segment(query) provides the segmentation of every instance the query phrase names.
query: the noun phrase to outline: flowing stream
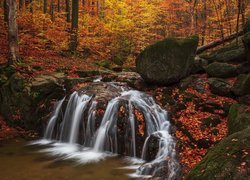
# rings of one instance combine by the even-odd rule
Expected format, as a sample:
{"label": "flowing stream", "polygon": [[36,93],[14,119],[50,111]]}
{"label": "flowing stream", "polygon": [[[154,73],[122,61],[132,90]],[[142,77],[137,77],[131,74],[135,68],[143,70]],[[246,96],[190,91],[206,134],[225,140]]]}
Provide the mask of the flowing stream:
{"label": "flowing stream", "polygon": [[[134,169],[134,173],[129,173],[129,177],[149,177],[154,176],[157,171],[157,167],[162,164],[168,169],[166,179],[177,179],[180,166],[176,158],[175,147],[175,141],[170,132],[170,123],[168,120],[167,112],[157,105],[152,97],[144,93],[134,90],[122,91],[119,96],[115,97],[109,101],[99,124],[97,118],[97,107],[98,101],[92,96],[87,95],[81,92],[73,92],[66,102],[65,98],[58,102],[48,123],[43,139],[32,143],[47,146],[40,151],[67,160],[73,160],[79,164],[100,163],[101,160],[113,158],[119,154],[123,155],[129,164],[119,168],[130,169]],[[153,159],[148,160],[148,156],[151,152],[152,142],[153,138],[157,149]],[[125,107],[122,117],[119,113],[123,110],[122,107]]]}

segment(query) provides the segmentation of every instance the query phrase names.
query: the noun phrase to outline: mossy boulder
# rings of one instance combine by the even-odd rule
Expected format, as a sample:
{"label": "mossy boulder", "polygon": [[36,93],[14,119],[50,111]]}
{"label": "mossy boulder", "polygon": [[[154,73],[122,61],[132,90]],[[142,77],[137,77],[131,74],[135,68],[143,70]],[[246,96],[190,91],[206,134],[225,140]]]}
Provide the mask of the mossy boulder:
{"label": "mossy boulder", "polygon": [[139,55],[136,60],[136,65],[137,71],[147,83],[167,85],[177,82],[190,74],[192,67],[194,63],[194,59],[198,43],[198,36],[194,36],[184,39],[170,38],[160,41],[148,47],[143,51]]}
{"label": "mossy boulder", "polygon": [[228,133],[231,134],[237,132],[246,128],[250,127],[250,110],[247,106],[240,104],[235,104],[230,107],[228,118]]}
{"label": "mossy boulder", "polygon": [[248,32],[243,36],[242,41],[243,42],[245,49],[245,51],[248,61],[250,61],[250,32]]}
{"label": "mossy boulder", "polygon": [[0,91],[0,111],[6,119],[8,124],[12,126],[19,126],[27,129],[31,129],[39,131],[42,130],[42,126],[41,122],[51,111],[52,104],[57,100],[62,98],[65,94],[63,85],[62,85],[64,77],[63,73],[52,73],[52,74],[40,76],[29,81],[23,77],[19,74],[14,74],[1,86]]}
{"label": "mossy boulder", "polygon": [[189,173],[186,178],[188,180],[200,180],[204,179],[209,180],[216,180],[225,179],[229,180],[240,179],[250,179],[250,173],[249,169],[250,165],[250,150],[250,127],[241,131],[233,134],[224,139],[218,144],[210,150],[209,150],[207,154],[199,164],[193,169]]}
{"label": "mossy boulder", "polygon": [[239,75],[237,79],[232,88],[232,92],[237,96],[243,96],[249,94],[250,94],[250,72],[249,74],[245,75],[247,74],[243,74]]}
{"label": "mossy boulder", "polygon": [[237,68],[233,65],[227,63],[223,63],[216,62],[209,64],[206,69],[207,74],[211,77],[226,78],[233,77],[237,76],[238,72],[237,74]]}
{"label": "mossy boulder", "polygon": [[228,97],[232,96],[231,90],[231,86],[226,80],[219,78],[209,78],[208,81],[208,83],[210,87],[211,92],[218,95],[223,96],[230,96]]}
{"label": "mossy boulder", "polygon": [[243,46],[241,42],[239,43],[241,43],[238,47],[238,45],[230,44],[229,45],[222,48],[210,54],[208,58],[207,59],[211,62],[220,62],[233,63],[237,63],[242,62],[246,60],[246,55],[245,50]]}

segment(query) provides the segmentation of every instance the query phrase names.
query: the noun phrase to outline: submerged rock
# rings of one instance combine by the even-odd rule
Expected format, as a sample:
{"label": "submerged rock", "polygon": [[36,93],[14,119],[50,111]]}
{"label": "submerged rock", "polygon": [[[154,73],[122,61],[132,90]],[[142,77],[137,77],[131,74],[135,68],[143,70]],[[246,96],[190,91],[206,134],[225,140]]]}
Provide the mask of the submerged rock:
{"label": "submerged rock", "polygon": [[192,67],[194,63],[194,59],[198,43],[198,36],[193,36],[185,39],[168,38],[162,41],[160,41],[148,47],[143,51],[139,55],[136,60],[136,65],[137,71],[147,83],[160,84],[167,85],[178,82],[180,80],[190,74]]}
{"label": "submerged rock", "polygon": [[233,134],[224,139],[218,144],[214,147],[213,147],[196,167],[190,171],[186,179],[188,180],[199,179],[249,179],[250,175],[249,166],[250,168],[250,128],[248,128]]}

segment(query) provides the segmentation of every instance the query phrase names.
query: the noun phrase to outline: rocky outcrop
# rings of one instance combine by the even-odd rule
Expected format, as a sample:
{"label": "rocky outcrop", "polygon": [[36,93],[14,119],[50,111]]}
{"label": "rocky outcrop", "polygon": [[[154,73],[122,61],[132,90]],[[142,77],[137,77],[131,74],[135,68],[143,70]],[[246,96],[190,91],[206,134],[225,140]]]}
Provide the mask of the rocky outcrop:
{"label": "rocky outcrop", "polygon": [[208,79],[208,83],[210,86],[211,92],[218,95],[223,96],[230,96],[228,97],[232,96],[231,90],[231,86],[226,80],[218,78],[210,78]]}
{"label": "rocky outcrop", "polygon": [[216,51],[209,55],[209,57],[207,59],[211,62],[215,62],[232,63],[236,63],[241,62],[246,60],[246,56],[244,46],[243,48],[242,43],[240,46],[232,45],[227,46]]}
{"label": "rocky outcrop", "polygon": [[225,63],[214,62],[214,63],[209,64],[206,69],[207,74],[211,77],[225,78],[234,77],[237,75],[237,68],[235,66]]}
{"label": "rocky outcrop", "polygon": [[42,123],[43,119],[47,119],[47,115],[51,112],[52,103],[61,98],[65,95],[64,89],[62,84],[64,76],[62,73],[53,73],[48,75],[44,75],[36,78],[31,81],[27,81],[25,78],[18,74],[12,74],[2,85],[0,89],[0,97],[1,101],[0,106],[0,110],[6,119],[9,125],[14,126],[18,126],[23,127],[27,129],[32,129],[41,132],[42,128]]}
{"label": "rocky outcrop", "polygon": [[178,82],[180,80],[190,74],[194,61],[196,50],[198,43],[198,38],[195,36],[185,39],[168,38],[162,41],[160,41],[148,47],[143,51],[139,55],[136,60],[136,65],[137,71],[147,83],[167,85]]}
{"label": "rocky outcrop", "polygon": [[250,72],[249,74],[245,75],[247,74],[243,74],[239,75],[237,79],[232,88],[233,93],[237,96],[243,96],[249,94],[250,94]]}

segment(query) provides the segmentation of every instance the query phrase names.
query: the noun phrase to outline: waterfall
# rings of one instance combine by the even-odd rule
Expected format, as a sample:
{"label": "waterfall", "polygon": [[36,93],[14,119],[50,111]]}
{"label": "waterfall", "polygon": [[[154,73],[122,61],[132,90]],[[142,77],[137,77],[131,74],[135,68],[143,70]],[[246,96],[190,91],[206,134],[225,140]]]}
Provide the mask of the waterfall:
{"label": "waterfall", "polygon": [[[80,163],[95,162],[104,158],[108,155],[121,153],[123,155],[142,159],[144,163],[140,162],[140,166],[135,173],[138,175],[154,175],[157,170],[156,166],[164,161],[167,165],[168,170],[167,179],[176,179],[177,173],[180,169],[180,165],[176,159],[175,146],[175,141],[170,132],[170,123],[168,120],[167,112],[157,105],[152,97],[144,93],[134,90],[122,91],[119,96],[115,97],[109,101],[101,120],[97,120],[98,103],[98,99],[95,99],[95,95],[91,96],[78,92],[72,93],[68,100],[63,99],[59,101],[50,119],[45,132],[44,139],[56,141],[53,148],[44,151],[61,154],[65,154],[65,158],[71,158],[78,159]],[[62,105],[65,101],[66,107],[63,118],[59,118],[59,113],[62,112]],[[127,108],[124,114],[119,116],[119,112],[121,107]],[[153,159],[147,160],[149,152],[152,154],[152,147],[154,151],[153,155]],[[153,148],[152,141],[156,142]],[[57,134],[54,139],[53,134]]]}

